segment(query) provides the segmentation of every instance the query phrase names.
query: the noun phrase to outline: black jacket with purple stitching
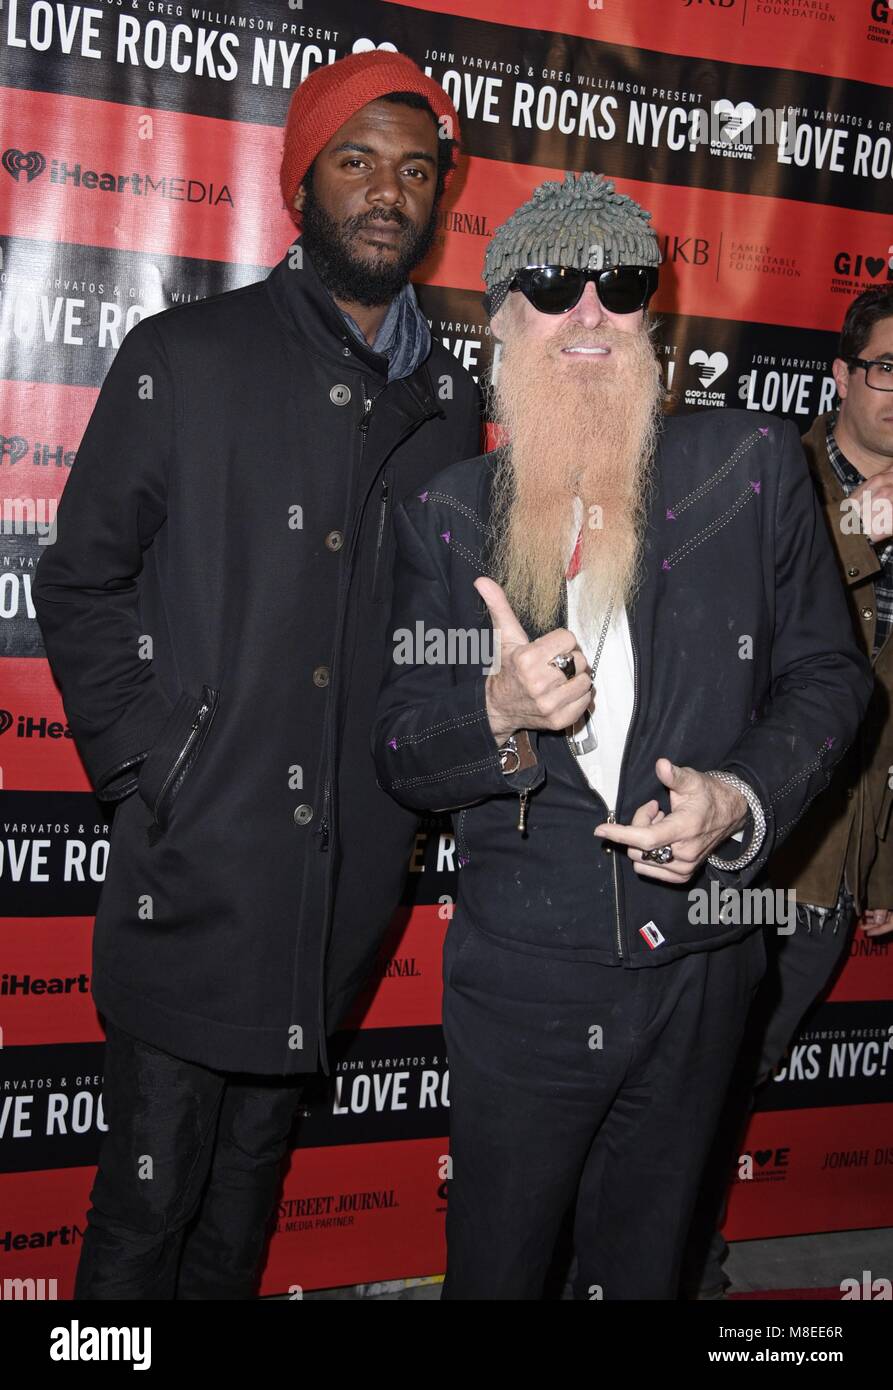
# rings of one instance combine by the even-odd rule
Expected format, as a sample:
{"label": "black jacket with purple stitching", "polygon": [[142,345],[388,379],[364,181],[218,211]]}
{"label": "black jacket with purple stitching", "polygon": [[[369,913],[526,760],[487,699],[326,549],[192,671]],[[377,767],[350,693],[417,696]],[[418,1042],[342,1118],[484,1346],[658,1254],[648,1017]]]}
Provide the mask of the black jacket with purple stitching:
{"label": "black jacket with purple stitching", "polygon": [[[821,790],[856,733],[871,691],[870,667],[855,642],[835,562],[795,426],[772,416],[740,410],[717,410],[664,420],[656,464],[656,480],[643,542],[644,580],[628,613],[635,660],[636,701],[625,748],[617,806],[610,809],[588,784],[561,732],[531,731],[536,765],[514,773],[503,773],[485,709],[486,658],[492,651],[491,620],[472,582],[489,571],[489,497],[495,454],[448,467],[395,513],[397,555],[390,629],[392,643],[371,740],[380,785],[407,807],[452,810],[459,869],[456,911],[503,944],[530,953],[628,966],[650,966],[737,940],[762,920],[757,894],[768,858]],[[704,865],[686,885],[678,886],[636,875],[626,852],[612,852],[592,832],[612,811],[624,824],[652,797],[669,813],[669,795],[654,772],[660,755],[702,771],[725,769],[751,784],[768,821],[760,852],[738,873]],[[703,904],[727,888],[756,890],[731,909],[704,922]],[[732,839],[718,851],[730,860],[742,852]],[[518,831],[520,801],[526,802],[526,830]]]}

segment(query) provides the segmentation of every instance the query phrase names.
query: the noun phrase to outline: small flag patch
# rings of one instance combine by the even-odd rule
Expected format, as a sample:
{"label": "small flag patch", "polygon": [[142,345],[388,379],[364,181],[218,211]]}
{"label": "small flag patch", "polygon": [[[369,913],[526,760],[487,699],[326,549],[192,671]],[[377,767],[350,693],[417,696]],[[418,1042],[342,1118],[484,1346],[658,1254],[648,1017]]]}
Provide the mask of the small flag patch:
{"label": "small flag patch", "polygon": [[639,934],[644,938],[650,949],[655,949],[665,942],[665,938],[654,922],[651,920],[639,929]]}

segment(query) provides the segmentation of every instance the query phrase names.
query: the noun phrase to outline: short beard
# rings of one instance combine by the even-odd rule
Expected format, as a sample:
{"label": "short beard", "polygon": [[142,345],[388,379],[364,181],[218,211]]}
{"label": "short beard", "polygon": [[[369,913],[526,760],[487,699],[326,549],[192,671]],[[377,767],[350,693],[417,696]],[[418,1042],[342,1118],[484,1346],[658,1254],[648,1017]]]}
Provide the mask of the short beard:
{"label": "short beard", "polygon": [[[410,272],[424,260],[432,246],[436,230],[436,202],[426,227],[416,229],[408,217],[397,209],[378,208],[338,222],[327,213],[318,200],[311,186],[307,188],[302,211],[302,244],[322,282],[335,299],[371,307],[389,304],[409,280]],[[356,232],[377,221],[396,223],[403,229],[403,238],[397,259],[379,264],[357,256],[350,250]]]}
{"label": "short beard", "polygon": [[[650,499],[663,393],[658,363],[647,328],[629,334],[606,322],[594,331],[572,321],[545,342],[530,338],[508,313],[499,376],[491,392],[491,416],[506,432],[509,444],[500,450],[495,470],[491,519],[494,572],[521,623],[541,633],[556,628],[564,612],[566,570],[574,543],[573,498],[580,497],[583,508],[579,613],[582,624],[591,629],[612,601],[615,611],[633,601],[641,581],[642,541]],[[562,347],[597,343],[611,347],[610,357],[595,363],[561,357]]]}

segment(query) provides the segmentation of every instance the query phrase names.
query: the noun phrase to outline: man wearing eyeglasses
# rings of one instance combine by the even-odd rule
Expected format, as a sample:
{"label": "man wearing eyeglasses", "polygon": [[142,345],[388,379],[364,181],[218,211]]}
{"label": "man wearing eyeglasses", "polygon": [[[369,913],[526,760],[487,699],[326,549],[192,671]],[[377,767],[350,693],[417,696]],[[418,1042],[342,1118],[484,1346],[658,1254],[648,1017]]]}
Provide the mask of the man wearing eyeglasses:
{"label": "man wearing eyeglasses", "polygon": [[507,443],[492,454],[447,469],[395,512],[397,556],[391,630],[451,633],[493,628],[497,659],[488,667],[392,661],[384,679],[372,739],[380,785],[409,807],[454,811],[459,894],[444,946],[444,1028],[450,1065],[451,1151],[445,1299],[539,1299],[561,1221],[576,1206],[577,1299],[673,1299],[698,1182],[766,952],[750,916],[702,912],[709,888],[721,885],[739,901],[853,739],[870,693],[870,672],[856,643],[796,430],[773,416],[715,410],[664,420],[661,381],[644,311],[657,284],[658,244],[645,209],[589,173],[540,186],[490,240],[484,271],[492,330],[504,347],[493,404]]}
{"label": "man wearing eyeglasses", "polygon": [[818,417],[803,441],[847,595],[852,627],[873,664],[875,691],[854,744],[837,769],[829,789],[817,799],[768,866],[773,884],[796,893],[796,930],[790,935],[769,934],[770,965],[760,989],[702,1184],[685,1261],[684,1286],[693,1298],[720,1298],[730,1282],[722,1267],[728,1248],[719,1230],[727,1190],[755,1089],[767,1081],[808,1010],[826,988],[849,943],[854,923],[869,939],[893,933],[893,714],[893,373],[893,285],[871,288],[852,302],[845,318],[832,370],[840,399],[839,408]]}

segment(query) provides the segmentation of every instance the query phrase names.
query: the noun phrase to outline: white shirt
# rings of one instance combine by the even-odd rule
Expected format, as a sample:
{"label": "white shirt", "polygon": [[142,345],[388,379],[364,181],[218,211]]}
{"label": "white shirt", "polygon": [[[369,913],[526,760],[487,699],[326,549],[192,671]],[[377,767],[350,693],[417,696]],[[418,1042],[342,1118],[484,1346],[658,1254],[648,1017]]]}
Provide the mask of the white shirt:
{"label": "white shirt", "polygon": [[[633,652],[625,607],[613,612],[597,668],[594,686],[594,711],[575,724],[569,743],[588,782],[602,798],[611,812],[616,808],[622,757],[633,710],[635,690]],[[595,655],[604,620],[604,612],[599,615],[593,631],[581,631],[578,620],[580,586],[585,576],[579,574],[567,582],[568,628],[575,636],[590,665]],[[580,500],[575,500],[575,521],[571,550],[578,534],[582,511]]]}
{"label": "white shirt", "polygon": [[[597,668],[594,686],[594,711],[575,725],[569,743],[589,784],[604,800],[610,813],[616,809],[622,759],[633,710],[635,691],[633,654],[627,615],[624,608],[613,613]],[[578,621],[580,586],[583,575],[579,574],[566,583],[567,592],[568,626],[590,664],[594,658],[604,620],[604,612],[599,615],[592,631],[582,631]],[[569,563],[582,518],[582,503],[575,498],[573,538],[569,547]],[[739,830],[730,837],[737,841],[743,842],[744,830]]]}

